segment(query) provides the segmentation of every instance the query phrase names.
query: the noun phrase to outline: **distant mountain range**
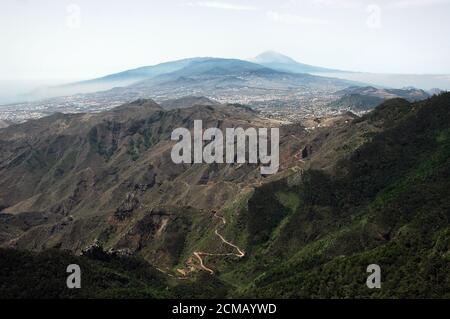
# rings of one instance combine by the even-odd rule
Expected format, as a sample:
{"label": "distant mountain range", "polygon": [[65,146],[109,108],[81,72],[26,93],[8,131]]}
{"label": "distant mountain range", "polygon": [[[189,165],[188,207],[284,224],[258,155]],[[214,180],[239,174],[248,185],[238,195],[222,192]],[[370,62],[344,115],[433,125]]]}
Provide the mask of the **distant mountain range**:
{"label": "distant mountain range", "polygon": [[272,51],[268,51],[248,60],[281,71],[296,73],[308,73],[316,75],[338,78],[356,82],[369,84],[373,86],[398,89],[406,87],[414,87],[426,90],[434,90],[436,92],[443,90],[450,90],[450,75],[442,74],[396,74],[378,73],[360,72],[344,70],[339,70],[327,68],[300,63],[285,55]]}
{"label": "distant mountain range", "polygon": [[[373,85],[378,87],[397,88],[412,86],[428,90],[438,87],[446,90],[450,89],[450,76],[442,75],[410,75],[355,72],[328,68],[301,63],[285,55],[272,51],[268,51],[246,61],[237,59],[229,59],[206,57],[197,57],[167,62],[151,66],[146,66],[107,75],[99,78],[58,86],[41,88],[30,93],[27,98],[32,99],[97,92],[119,87],[126,88],[133,86],[151,86],[156,84],[160,85],[164,82],[171,82],[176,85],[193,85],[191,76],[213,76],[217,78],[228,76],[228,77],[210,84],[222,86],[222,84],[233,85],[235,89],[256,83],[246,81],[245,77],[250,75],[261,76],[271,83],[266,83],[265,89],[273,85],[272,89],[279,89],[285,86],[310,86],[315,89],[322,79],[316,76],[326,77],[328,85],[333,77],[333,83],[346,86],[355,85]],[[277,82],[276,77],[291,77],[281,85]],[[206,95],[205,92],[193,92],[194,95]],[[304,78],[299,82],[293,74]],[[228,78],[235,75],[234,79]]]}
{"label": "distant mountain range", "polygon": [[[282,115],[278,112],[281,108],[283,116],[295,121],[308,116],[328,116],[336,110],[355,110],[364,111],[372,108],[388,98],[395,97],[404,97],[411,102],[442,91],[435,88],[428,92],[413,88],[408,89],[383,87],[369,84],[363,81],[366,74],[371,82],[384,83],[376,80],[385,77],[390,80],[398,78],[397,74],[390,76],[347,72],[300,63],[287,56],[271,51],[261,54],[250,61],[231,59],[204,57],[185,59],[125,71],[90,80],[63,85],[50,87],[36,91],[26,99],[36,101],[6,105],[0,107],[0,119],[15,123],[52,114],[56,112],[68,113],[97,112],[139,99],[153,99],[158,102],[186,97],[196,97],[203,96],[220,103],[237,103],[249,105],[259,109],[265,109],[266,115]],[[375,97],[373,92],[357,92],[347,93],[343,100],[334,105],[330,103],[344,96],[336,93],[347,88],[354,91],[355,87],[368,88],[373,91],[379,91]],[[425,76],[424,82],[431,86],[427,81],[436,76]],[[411,87],[415,81],[406,81],[407,86]],[[417,94],[417,98],[411,98],[413,94]]]}
{"label": "distant mountain range", "polygon": [[279,98],[286,98],[294,92],[309,90],[333,91],[338,88],[344,88],[355,83],[349,81],[301,73],[293,73],[275,70],[258,64],[241,60],[211,58],[194,61],[188,65],[176,71],[155,76],[128,86],[126,90],[139,90],[156,97],[162,95],[168,97],[180,97],[188,95],[201,95],[223,100],[232,101],[244,95],[248,100],[270,99],[270,96],[280,95]]}
{"label": "distant mountain range", "polygon": [[327,95],[350,86],[359,85],[356,82],[305,73],[298,73],[276,70],[260,64],[237,59],[207,58],[193,58],[125,71],[96,79],[46,89],[42,94],[54,96],[71,96],[59,103],[54,101],[34,107],[40,110],[48,109],[48,105],[68,105],[67,101],[78,108],[90,109],[96,107],[100,110],[119,104],[142,98],[152,98],[159,102],[189,96],[205,96],[221,102],[244,103],[279,101],[293,103],[306,95]]}
{"label": "distant mountain range", "polygon": [[108,90],[115,87],[122,87],[163,74],[173,72],[181,69],[197,61],[197,62],[207,59],[205,58],[191,58],[187,59],[184,59],[162,63],[150,66],[145,66],[116,73],[93,79],[56,86],[40,88],[30,93],[30,96],[45,96],[50,97],[55,96],[70,95],[82,93],[90,93],[104,90]]}
{"label": "distant mountain range", "polygon": [[[348,86],[350,82],[334,79],[320,77],[308,74],[311,70],[333,71],[316,67],[299,64],[292,60],[292,64],[286,64],[297,71],[293,72],[287,68],[274,68],[272,63],[261,63],[257,63],[236,59],[210,58],[191,58],[126,71],[87,81],[66,85],[56,89],[81,89],[85,86],[88,91],[90,86],[116,87],[126,82],[126,87],[150,88],[155,86],[164,87],[181,86],[185,87],[194,86],[204,90],[209,86],[213,86],[218,89],[228,87],[240,88],[248,85],[270,89],[277,89],[294,88],[298,86],[322,86],[331,84],[337,86]],[[258,83],[251,83],[253,78]]]}
{"label": "distant mountain range", "polygon": [[152,79],[156,78],[160,79],[172,79],[176,76],[180,77],[182,76],[187,77],[195,75],[214,75],[219,76],[235,74],[241,74],[244,72],[263,72],[267,74],[276,74],[279,72],[297,73],[344,72],[337,70],[324,68],[300,63],[288,57],[273,51],[269,51],[261,54],[254,58],[247,61],[236,59],[229,59],[205,57],[190,58],[163,63],[152,66],[147,66],[112,74],[100,78],[69,84],[57,88],[64,88],[79,87],[95,85],[123,86],[135,84],[146,85],[153,83]]}

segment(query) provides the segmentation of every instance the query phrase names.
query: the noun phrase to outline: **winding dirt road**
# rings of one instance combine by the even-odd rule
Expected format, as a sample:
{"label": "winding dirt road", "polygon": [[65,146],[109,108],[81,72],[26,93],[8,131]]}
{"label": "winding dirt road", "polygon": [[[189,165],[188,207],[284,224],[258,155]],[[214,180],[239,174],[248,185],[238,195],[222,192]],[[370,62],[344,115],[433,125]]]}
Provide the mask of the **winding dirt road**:
{"label": "winding dirt road", "polygon": [[[199,262],[200,268],[214,276],[214,271],[210,268],[205,265],[202,256],[214,256],[218,257],[233,256],[240,258],[245,257],[245,252],[236,245],[226,240],[219,232],[219,228],[226,226],[226,219],[222,216],[218,215],[215,210],[213,217],[221,220],[221,224],[218,225],[215,230],[215,235],[219,237],[222,242],[227,245],[234,248],[238,253],[210,253],[201,251],[197,251],[193,252],[193,254]],[[182,276],[176,276],[166,271],[159,268],[155,268],[159,271],[173,278],[180,279],[180,280],[187,279],[187,275],[190,271],[186,272],[181,269],[177,270],[184,275]]]}
{"label": "winding dirt road", "polygon": [[[245,256],[245,252],[242,250],[236,245],[226,240],[218,231],[218,230],[220,226],[219,224],[215,230],[215,235],[219,237],[223,243],[236,249],[238,253],[210,253],[198,251],[193,253],[195,257],[199,260],[200,266],[202,269],[208,272],[212,275],[214,274],[214,271],[206,266],[205,265],[203,261],[202,256],[235,256],[239,258],[241,258]],[[222,227],[226,224],[226,220],[223,216],[219,216],[214,210],[214,217],[222,220]]]}

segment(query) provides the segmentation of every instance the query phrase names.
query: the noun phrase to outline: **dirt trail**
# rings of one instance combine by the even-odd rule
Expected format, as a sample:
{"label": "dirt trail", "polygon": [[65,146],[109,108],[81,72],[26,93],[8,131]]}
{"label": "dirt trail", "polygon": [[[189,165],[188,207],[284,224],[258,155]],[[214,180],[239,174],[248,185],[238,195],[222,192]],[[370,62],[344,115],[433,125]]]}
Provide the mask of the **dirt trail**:
{"label": "dirt trail", "polygon": [[[245,252],[236,245],[226,240],[219,232],[219,228],[226,225],[226,219],[222,216],[218,215],[215,210],[213,217],[221,220],[221,224],[216,227],[215,231],[215,235],[219,237],[222,242],[227,245],[236,249],[237,253],[213,253],[198,251],[192,252],[199,262],[201,268],[212,275],[215,274],[213,270],[205,265],[202,256],[214,256],[218,257],[233,256],[240,258],[245,257]],[[171,277],[179,279],[186,279],[186,277],[188,272],[181,272],[186,275],[182,277],[173,275],[159,268],[156,269],[162,272]]]}
{"label": "dirt trail", "polygon": [[[200,264],[200,267],[204,270],[208,272],[212,275],[214,274],[214,271],[206,266],[205,266],[203,261],[202,256],[235,256],[241,258],[245,256],[245,252],[242,250],[236,245],[226,240],[218,231],[220,225],[216,227],[215,231],[215,235],[219,237],[223,243],[236,249],[238,253],[209,253],[200,251],[196,252],[194,252],[195,257],[199,260]],[[214,217],[220,219],[222,222],[222,226],[226,225],[226,219],[222,216],[218,215],[217,212],[214,212]]]}
{"label": "dirt trail", "polygon": [[[238,251],[239,254],[233,254],[236,256],[240,258],[244,257],[245,256],[245,252],[239,248],[239,247],[228,241],[220,234],[218,232],[218,228],[216,228],[215,233],[222,241],[224,243],[234,248]],[[217,215],[217,212],[215,212],[214,217],[219,218],[222,220],[223,225],[226,225],[226,219],[222,216]]]}
{"label": "dirt trail", "polygon": [[195,252],[193,253],[195,257],[199,260],[200,265],[202,268],[203,269],[208,272],[212,275],[214,274],[214,272],[213,270],[209,268],[204,265],[203,260],[201,256],[201,255],[205,255],[205,253],[199,252]]}

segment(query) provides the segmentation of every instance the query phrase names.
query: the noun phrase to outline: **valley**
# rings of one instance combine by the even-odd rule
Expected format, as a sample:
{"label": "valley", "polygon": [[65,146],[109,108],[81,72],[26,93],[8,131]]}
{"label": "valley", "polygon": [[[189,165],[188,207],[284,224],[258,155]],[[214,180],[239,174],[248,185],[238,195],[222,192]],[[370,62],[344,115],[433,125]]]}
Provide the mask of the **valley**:
{"label": "valley", "polygon": [[[355,0],[282,0],[70,1],[2,0],[0,15],[2,46],[0,53],[0,301],[16,315],[18,310],[59,314],[80,312],[80,316],[96,316],[81,303],[101,303],[99,316],[130,316],[134,310],[159,318],[250,316],[289,318],[305,310],[345,312],[346,299],[367,303],[371,310],[385,316],[384,304],[410,299],[419,308],[425,299],[450,299],[450,46],[448,41],[450,0],[359,1]],[[64,308],[62,312],[50,305],[57,299]]]}
{"label": "valley", "polygon": [[[52,295],[60,289],[50,274],[14,267],[21,263],[52,269],[57,279],[64,275],[58,267],[69,261],[81,264],[90,277],[83,292],[60,292],[68,297],[234,298],[381,298],[445,296],[450,285],[447,269],[449,261],[449,158],[448,117],[449,93],[411,88],[396,89],[376,87],[344,80],[284,70],[292,61],[282,59],[270,68],[266,56],[257,63],[233,59],[199,58],[180,60],[74,84],[77,89],[86,85],[128,82],[125,86],[0,107],[0,263],[21,284],[0,287],[0,294],[10,296],[25,296],[38,293],[24,284],[29,280],[42,289],[42,295]],[[204,138],[200,131],[212,128],[215,141],[229,131],[245,132],[278,132],[269,148],[277,154],[270,162],[276,169],[266,174],[267,162],[256,158],[244,147],[240,153],[238,147],[242,141],[252,147],[246,137],[222,141],[224,160],[217,160],[221,150],[208,144],[213,136]],[[382,265],[386,290],[365,290],[365,267],[373,263]],[[198,157],[174,161],[180,128],[188,141],[200,137],[178,154],[207,155],[208,160]],[[295,64],[295,68],[317,70],[312,66]],[[45,278],[49,285],[43,287],[38,278]],[[264,146],[257,153],[267,159]]]}
{"label": "valley", "polygon": [[[448,268],[450,241],[448,226],[449,197],[448,92],[419,102],[411,102],[397,98],[388,100],[361,116],[349,113],[318,119],[313,129],[295,123],[270,120],[256,110],[236,104],[193,105],[189,107],[166,110],[152,100],[139,100],[99,113],[57,114],[0,129],[0,144],[3,151],[0,157],[0,255],[6,257],[38,264],[50,258],[56,267],[62,259],[75,258],[90,271],[110,270],[121,275],[137,295],[184,297],[267,297],[273,298],[444,296],[449,286]],[[171,146],[170,135],[175,127],[186,127],[193,131],[196,119],[201,119],[206,127],[278,127],[280,131],[280,169],[277,174],[265,177],[259,173],[259,164],[174,164],[170,159]],[[130,291],[112,277],[104,277],[101,282],[89,281],[91,295],[125,296],[124,291]],[[364,289],[365,267],[372,263],[380,263],[385,272],[384,285],[390,288],[379,291]],[[144,266],[147,278],[137,283],[134,262]],[[11,261],[6,267],[13,278],[19,274]],[[405,272],[413,264],[419,271]],[[31,270],[24,278],[37,275]],[[17,293],[9,290],[1,293],[8,295]],[[62,255],[67,249],[73,256]]]}

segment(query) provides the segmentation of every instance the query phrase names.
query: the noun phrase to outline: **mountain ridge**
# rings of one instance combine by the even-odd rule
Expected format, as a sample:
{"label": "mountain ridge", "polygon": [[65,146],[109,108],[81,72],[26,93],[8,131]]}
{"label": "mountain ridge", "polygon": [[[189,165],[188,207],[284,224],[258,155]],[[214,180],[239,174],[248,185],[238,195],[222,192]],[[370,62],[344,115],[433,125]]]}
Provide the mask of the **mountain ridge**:
{"label": "mountain ridge", "polygon": [[298,62],[290,57],[274,51],[270,50],[264,52],[253,58],[249,59],[249,60],[268,67],[277,70],[286,72],[303,73],[324,73],[328,72],[331,73],[333,72],[346,73],[350,71],[345,71],[334,69],[316,66],[311,65]]}
{"label": "mountain ridge", "polygon": [[[0,246],[35,251],[31,253],[0,249],[0,255],[14,262],[42,267],[46,263],[55,267],[70,259],[83,263],[88,272],[119,272],[138,296],[169,297],[316,298],[444,298],[448,296],[450,277],[448,270],[450,243],[449,215],[450,133],[448,128],[450,93],[446,93],[413,103],[400,98],[390,99],[361,117],[349,114],[309,131],[297,125],[281,125],[280,130],[280,173],[269,179],[252,174],[258,167],[225,165],[185,165],[176,167],[167,162],[168,140],[173,124],[192,128],[193,119],[202,119],[211,127],[272,125],[246,108],[232,105],[200,106],[164,111],[148,100],[140,100],[115,110],[94,114],[59,114],[0,130],[0,183]],[[30,268],[26,273],[5,263],[10,275],[20,287],[1,287],[7,295],[30,294],[33,290],[25,283],[46,277]],[[109,277],[99,283],[89,281],[91,298],[101,295],[100,285],[108,296],[121,297],[111,289],[124,286]],[[378,263],[383,271],[383,289],[366,289],[367,265]],[[132,111],[128,117],[119,110],[148,110],[146,116]],[[76,253],[87,252],[80,258],[66,254],[64,248]],[[143,278],[138,275],[148,262],[148,274]],[[55,293],[49,287],[42,287],[42,295]],[[232,252],[227,242],[246,254]],[[201,252],[202,264],[194,257]],[[145,259],[136,265],[135,257]]]}
{"label": "mountain ridge", "polygon": [[405,99],[410,102],[414,102],[427,99],[432,96],[423,90],[413,88],[395,89],[386,89],[376,88],[372,86],[365,87],[349,87],[334,94],[341,97],[339,99],[328,104],[328,107],[340,110],[346,110],[357,112],[365,112],[372,109],[390,99],[401,98]]}

